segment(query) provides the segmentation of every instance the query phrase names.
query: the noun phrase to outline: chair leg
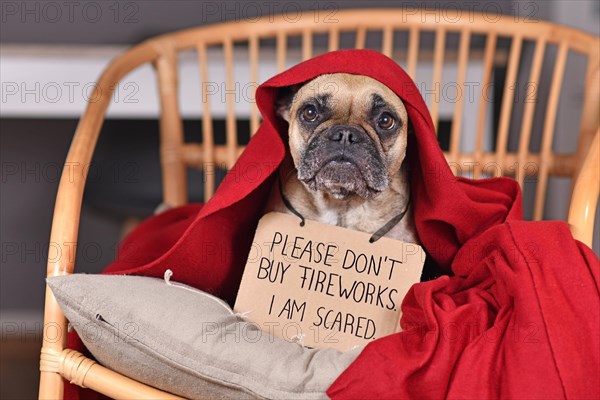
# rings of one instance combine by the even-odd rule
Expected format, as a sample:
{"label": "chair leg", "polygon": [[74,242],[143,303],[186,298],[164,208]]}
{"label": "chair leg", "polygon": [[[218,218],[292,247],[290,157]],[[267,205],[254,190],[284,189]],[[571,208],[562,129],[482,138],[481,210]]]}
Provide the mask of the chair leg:
{"label": "chair leg", "polygon": [[60,400],[64,399],[64,382],[62,377],[59,372],[59,361],[52,354],[59,354],[66,347],[67,337],[67,321],[60,308],[50,289],[46,287],[45,313],[44,317],[43,338],[40,361],[40,376],[39,399]]}
{"label": "chair leg", "polygon": [[41,371],[40,374],[39,399],[42,400],[62,400],[64,396],[64,385],[63,378],[57,372],[53,372]]}

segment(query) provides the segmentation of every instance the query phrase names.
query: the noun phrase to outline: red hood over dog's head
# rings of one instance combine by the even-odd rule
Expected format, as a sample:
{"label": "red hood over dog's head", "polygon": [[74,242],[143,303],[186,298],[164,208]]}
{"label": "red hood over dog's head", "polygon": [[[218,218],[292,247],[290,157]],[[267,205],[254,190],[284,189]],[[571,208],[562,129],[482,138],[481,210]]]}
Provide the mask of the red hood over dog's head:
{"label": "red hood over dog's head", "polygon": [[449,270],[452,258],[462,243],[493,225],[503,222],[508,216],[521,218],[520,189],[514,180],[503,178],[476,181],[455,178],[438,144],[435,129],[426,105],[414,82],[396,62],[380,53],[369,50],[341,50],[322,55],[297,65],[270,79],[258,88],[256,99],[264,120],[261,130],[279,134],[273,140],[279,142],[280,137],[286,138],[287,124],[276,116],[274,105],[279,91],[284,87],[301,84],[324,74],[345,73],[368,76],[384,84],[400,97],[407,110],[410,127],[408,159],[410,163],[413,202],[416,226],[421,241],[430,254],[443,269]]}

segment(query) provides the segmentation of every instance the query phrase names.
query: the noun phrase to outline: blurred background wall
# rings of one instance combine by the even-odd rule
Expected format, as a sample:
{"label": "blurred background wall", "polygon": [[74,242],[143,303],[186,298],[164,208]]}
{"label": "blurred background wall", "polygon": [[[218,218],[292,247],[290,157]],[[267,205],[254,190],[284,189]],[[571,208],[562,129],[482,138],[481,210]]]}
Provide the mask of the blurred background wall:
{"label": "blurred background wall", "polygon": [[[0,48],[1,97],[0,108],[0,159],[1,163],[0,218],[1,265],[0,270],[0,320],[2,325],[0,398],[34,398],[37,394],[37,374],[39,345],[41,334],[45,272],[52,213],[60,173],[78,119],[85,105],[87,92],[109,59],[131,45],[158,34],[205,24],[290,12],[324,13],[352,7],[420,7],[436,12],[447,8],[499,13],[558,22],[599,35],[600,3],[594,0],[512,1],[328,1],[324,2],[300,1],[86,1],[73,2],[33,1],[1,1]],[[161,191],[158,158],[158,123],[155,117],[156,104],[148,104],[149,91],[155,90],[153,76],[149,73],[123,83],[114,100],[116,110],[106,121],[94,160],[84,201],[76,266],[80,272],[99,272],[114,258],[117,245],[127,225],[149,215],[160,202]],[[566,132],[577,130],[569,126],[571,120],[580,118],[576,107],[567,108],[558,116],[557,129]],[[576,95],[583,89],[576,74],[566,77],[566,83]],[[191,114],[186,119],[186,132],[199,131],[200,121]],[[567,135],[558,139],[558,145],[570,150],[574,140]],[[557,194],[568,190],[571,182],[553,182]],[[547,218],[565,219],[564,212],[547,210]],[[194,189],[191,194],[193,200],[201,197],[201,191]],[[188,179],[200,181],[202,176],[191,172]],[[145,78],[152,80],[150,85],[143,86]]]}

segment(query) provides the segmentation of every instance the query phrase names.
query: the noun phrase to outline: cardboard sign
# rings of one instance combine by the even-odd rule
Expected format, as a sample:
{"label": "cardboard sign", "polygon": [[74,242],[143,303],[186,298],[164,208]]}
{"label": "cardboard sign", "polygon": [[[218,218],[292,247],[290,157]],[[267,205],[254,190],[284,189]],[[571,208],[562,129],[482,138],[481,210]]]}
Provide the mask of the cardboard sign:
{"label": "cardboard sign", "polygon": [[368,242],[371,234],[308,220],[303,227],[297,217],[272,211],[261,218],[257,228],[234,308],[234,312],[243,313],[264,331],[289,341],[295,341],[310,347],[331,347],[344,350],[399,331],[400,305],[409,288],[420,279],[426,254],[420,246],[383,237],[373,243]]}

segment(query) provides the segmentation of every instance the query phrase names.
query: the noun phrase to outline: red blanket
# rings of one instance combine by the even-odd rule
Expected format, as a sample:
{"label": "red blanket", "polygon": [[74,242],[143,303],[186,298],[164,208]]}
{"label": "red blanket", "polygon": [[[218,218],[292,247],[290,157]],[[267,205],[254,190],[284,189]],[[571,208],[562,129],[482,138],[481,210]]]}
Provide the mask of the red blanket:
{"label": "red blanket", "polygon": [[414,285],[403,302],[402,332],[372,342],[330,388],[328,394],[335,398],[442,398],[559,398],[600,398],[599,261],[589,248],[573,239],[566,224],[559,222],[523,222],[520,191],[516,181],[502,178],[475,181],[454,177],[438,145],[433,125],[424,101],[410,78],[395,62],[380,54],[369,50],[343,50],[316,57],[274,77],[259,87],[256,99],[265,121],[211,200],[203,206],[191,205],[172,210],[147,220],[123,242],[117,260],[106,269],[106,273],[133,274],[161,277],[167,268],[173,270],[175,279],[215,294],[233,303],[255,228],[272,184],[274,173],[285,153],[286,123],[276,117],[273,105],[279,88],[307,81],[321,74],[342,72],[369,76],[385,84],[403,100],[409,116],[410,131],[408,155],[416,226],[420,239],[431,258],[448,276]]}

